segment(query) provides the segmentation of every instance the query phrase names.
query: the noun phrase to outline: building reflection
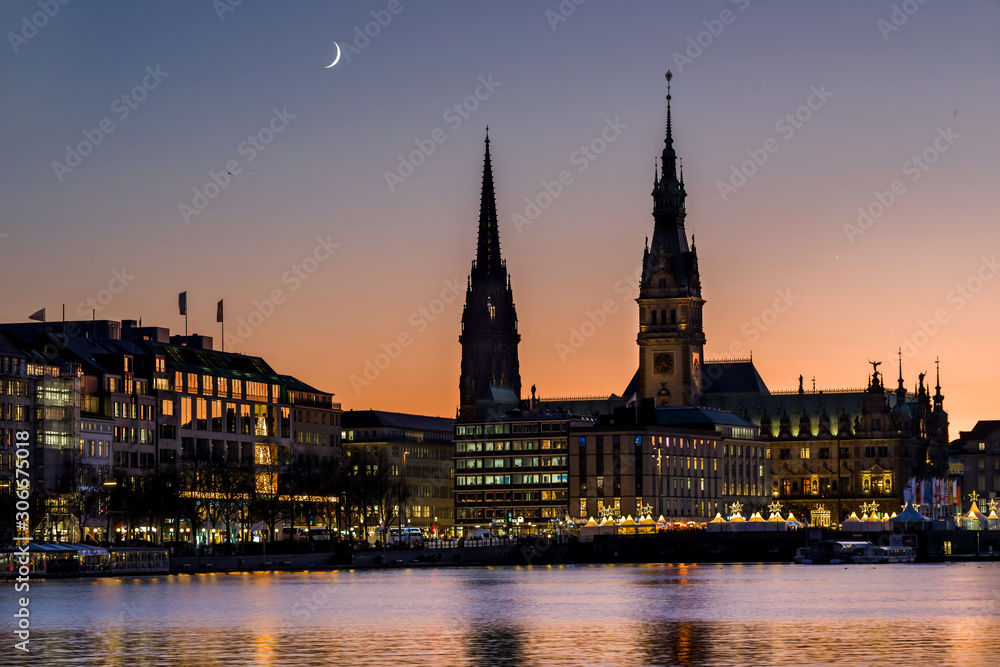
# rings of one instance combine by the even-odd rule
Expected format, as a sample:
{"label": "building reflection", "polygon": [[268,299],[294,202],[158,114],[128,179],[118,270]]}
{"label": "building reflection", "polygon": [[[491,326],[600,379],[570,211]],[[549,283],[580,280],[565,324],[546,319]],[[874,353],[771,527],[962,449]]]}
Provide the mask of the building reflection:
{"label": "building reflection", "polygon": [[466,647],[466,658],[472,666],[488,667],[526,664],[524,649],[530,638],[527,631],[515,623],[488,619],[476,619],[469,628],[463,643]]}

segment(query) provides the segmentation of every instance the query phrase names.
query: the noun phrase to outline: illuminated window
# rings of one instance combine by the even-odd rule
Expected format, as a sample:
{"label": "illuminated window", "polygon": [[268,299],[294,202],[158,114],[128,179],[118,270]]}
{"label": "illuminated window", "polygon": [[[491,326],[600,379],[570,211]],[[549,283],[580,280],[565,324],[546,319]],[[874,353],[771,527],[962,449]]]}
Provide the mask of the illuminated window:
{"label": "illuminated window", "polygon": [[181,410],[181,428],[191,428],[192,424],[192,399],[188,396],[182,396],[180,400]]}

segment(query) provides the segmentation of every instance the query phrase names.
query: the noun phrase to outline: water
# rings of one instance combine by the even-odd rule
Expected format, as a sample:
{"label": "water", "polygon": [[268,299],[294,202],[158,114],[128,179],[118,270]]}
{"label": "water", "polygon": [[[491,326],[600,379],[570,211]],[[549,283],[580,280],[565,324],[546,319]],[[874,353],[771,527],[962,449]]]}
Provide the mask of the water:
{"label": "water", "polygon": [[[32,654],[16,664],[79,665],[517,665],[894,665],[997,665],[1000,630],[1000,564],[837,566],[730,564],[433,569],[249,574],[204,574],[139,578],[65,580],[31,583]],[[0,664],[14,664],[11,636],[5,628]],[[13,609],[13,595],[6,595],[4,609]]]}

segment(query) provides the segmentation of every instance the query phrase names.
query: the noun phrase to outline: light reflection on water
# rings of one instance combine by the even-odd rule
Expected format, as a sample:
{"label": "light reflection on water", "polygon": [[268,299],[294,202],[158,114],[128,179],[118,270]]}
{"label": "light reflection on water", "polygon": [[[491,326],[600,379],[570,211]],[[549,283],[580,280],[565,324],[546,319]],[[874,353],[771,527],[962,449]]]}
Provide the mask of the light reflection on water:
{"label": "light reflection on water", "polygon": [[149,578],[76,580],[31,583],[32,656],[24,664],[93,665],[374,665],[378,664],[503,665],[746,665],[900,664],[995,665],[1000,624],[1000,564],[965,565],[802,566],[790,565],[674,565],[435,569],[256,574],[204,574]]}

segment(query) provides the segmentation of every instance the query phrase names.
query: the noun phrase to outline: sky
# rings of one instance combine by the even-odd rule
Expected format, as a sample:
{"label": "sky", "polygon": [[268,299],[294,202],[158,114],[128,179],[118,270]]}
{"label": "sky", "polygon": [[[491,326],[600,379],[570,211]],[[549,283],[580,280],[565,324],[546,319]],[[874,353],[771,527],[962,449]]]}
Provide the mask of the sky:
{"label": "sky", "polygon": [[275,369],[335,394],[345,409],[379,409],[454,417],[458,400],[460,319],[465,285],[475,250],[485,128],[489,125],[501,238],[519,315],[521,383],[547,397],[620,394],[637,367],[637,272],[651,224],[653,160],[662,151],[666,106],[664,73],[672,69],[673,128],[687,188],[687,230],[696,237],[705,303],[706,359],[752,357],[769,389],[822,388],[862,387],[875,360],[895,387],[898,348],[908,389],[939,360],[952,438],[981,419],[998,418],[1000,206],[995,157],[1000,154],[1000,2],[856,0],[833,3],[750,0],[609,3],[592,0],[478,2],[179,1],[160,3],[9,0],[0,7],[0,72],[5,93],[0,99],[0,279],[6,287],[0,320],[17,322],[45,306],[50,320],[66,318],[134,319],[184,333],[176,294],[188,292],[190,332],[220,337],[215,303],[225,299],[227,349],[264,357]]}

